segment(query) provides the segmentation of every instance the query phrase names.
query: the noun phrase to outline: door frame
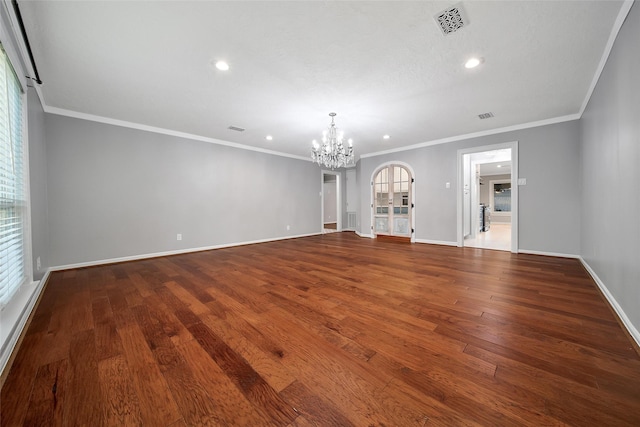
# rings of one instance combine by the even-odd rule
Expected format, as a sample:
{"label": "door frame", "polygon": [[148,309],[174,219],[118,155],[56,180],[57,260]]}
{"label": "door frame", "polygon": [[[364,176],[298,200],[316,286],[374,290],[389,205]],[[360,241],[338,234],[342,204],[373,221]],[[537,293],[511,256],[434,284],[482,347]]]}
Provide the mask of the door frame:
{"label": "door frame", "polygon": [[390,161],[378,165],[373,171],[370,178],[370,210],[371,238],[375,238],[376,235],[374,227],[375,223],[374,206],[374,187],[373,185],[375,177],[379,171],[392,165],[396,165],[404,167],[408,170],[411,175],[411,198],[409,202],[410,206],[411,226],[411,230],[410,239],[411,243],[415,243],[415,219],[416,215],[415,213],[416,199],[415,186],[416,176],[412,167],[408,163],[401,161]]}
{"label": "door frame", "polygon": [[511,201],[512,206],[511,217],[511,253],[518,253],[519,204],[518,201],[518,141],[509,142],[461,149],[457,150],[457,176],[458,180],[456,185],[457,191],[457,247],[464,247],[464,217],[463,213],[464,197],[463,189],[464,181],[464,169],[463,158],[465,154],[472,154],[481,152],[505,149],[511,149],[511,184],[512,188]]}
{"label": "door frame", "polygon": [[321,186],[320,197],[321,195],[321,213],[320,218],[321,224],[321,233],[324,233],[324,202],[325,198],[324,189],[324,179],[325,175],[331,175],[336,177],[336,220],[337,226],[336,231],[341,232],[342,230],[342,214],[341,191],[341,173],[337,171],[333,171],[321,170],[320,178]]}

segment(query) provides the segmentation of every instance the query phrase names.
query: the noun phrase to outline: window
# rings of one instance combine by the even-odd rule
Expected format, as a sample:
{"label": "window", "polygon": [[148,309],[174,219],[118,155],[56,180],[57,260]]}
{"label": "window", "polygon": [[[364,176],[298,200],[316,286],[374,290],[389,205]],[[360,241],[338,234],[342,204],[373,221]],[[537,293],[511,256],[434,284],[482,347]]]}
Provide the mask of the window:
{"label": "window", "polygon": [[0,44],[0,309],[5,307],[11,297],[27,279],[25,248],[25,231],[27,206],[25,186],[25,160],[23,140],[23,93],[19,82],[4,50]]}

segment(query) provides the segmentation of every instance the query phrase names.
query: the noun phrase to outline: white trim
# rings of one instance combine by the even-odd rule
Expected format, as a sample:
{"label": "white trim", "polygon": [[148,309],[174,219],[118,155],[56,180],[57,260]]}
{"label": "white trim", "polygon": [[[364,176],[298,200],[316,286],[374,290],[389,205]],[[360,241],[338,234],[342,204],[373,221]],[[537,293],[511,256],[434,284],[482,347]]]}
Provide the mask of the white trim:
{"label": "white trim", "polygon": [[415,243],[428,244],[438,245],[451,246],[457,246],[457,242],[453,241],[444,241],[425,239],[415,239]]}
{"label": "white trim", "polygon": [[33,76],[33,70],[26,49],[11,0],[3,0],[0,12],[0,39],[9,58],[9,60],[15,72],[22,90],[26,93],[27,89],[27,74]]}
{"label": "white trim", "polygon": [[625,327],[638,346],[640,346],[640,331],[635,327],[626,314],[613,295],[608,289],[602,280],[598,276],[596,273],[580,255],[578,258],[581,262],[583,266],[591,276],[594,281],[618,316]]}
{"label": "white trim", "polygon": [[185,249],[178,250],[144,254],[115,258],[91,261],[87,262],[55,266],[50,268],[51,271],[56,271],[101,265],[140,260],[189,253],[220,249],[247,245],[263,243],[321,235],[323,233],[309,233],[299,235],[271,238],[240,242]]}
{"label": "white trim", "polygon": [[586,95],[579,112],[578,116],[581,118],[585,110],[596,87],[600,77],[605,67],[612,50],[618,34],[623,25],[626,18],[633,5],[634,0],[625,0],[619,12],[609,37],[599,64]]}
{"label": "white trim", "polygon": [[467,154],[504,149],[511,149],[511,170],[512,196],[511,235],[511,253],[518,253],[518,232],[519,204],[518,200],[519,190],[518,184],[519,168],[518,141],[501,143],[483,146],[470,147],[465,149],[459,149],[457,152],[457,180],[456,184],[457,200],[457,246],[464,247],[464,219],[463,214],[464,198],[463,189],[464,173],[463,156]]}
{"label": "white trim", "polygon": [[360,159],[365,158],[411,150],[430,146],[448,143],[474,138],[492,135],[519,130],[571,121],[580,119],[581,115],[577,114],[568,115],[544,120],[488,130],[466,134],[444,138],[392,149],[360,155]]}
{"label": "white trim", "polygon": [[372,232],[371,238],[374,238],[376,234],[374,231],[374,221],[375,217],[374,212],[374,208],[373,183],[376,175],[381,170],[392,165],[398,165],[407,168],[411,174],[411,193],[410,204],[414,207],[410,207],[411,211],[411,229],[413,230],[410,237],[412,244],[415,240],[415,231],[416,205],[416,193],[415,189],[416,175],[414,170],[410,164],[402,161],[388,161],[377,166],[372,173],[369,182],[370,206],[370,224]]}
{"label": "white trim", "polygon": [[0,372],[4,371],[5,368],[24,328],[46,283],[49,276],[49,270],[47,270],[41,280],[37,282],[33,282],[28,285],[23,285],[17,293],[13,297],[12,301],[0,313],[0,324],[3,324],[0,340],[1,345],[0,350]]}
{"label": "white trim", "polygon": [[218,139],[193,134],[152,126],[121,120],[100,116],[73,111],[45,105],[44,110],[47,113],[80,119],[144,131],[172,136],[215,144],[273,155],[311,162],[311,158],[246,145]]}
{"label": "white trim", "polygon": [[579,259],[581,255],[550,252],[522,249],[518,249],[518,253],[524,254],[537,255],[564,258]]}
{"label": "white trim", "polygon": [[356,230],[355,232],[357,236],[361,237],[362,238],[369,238],[373,239],[374,237],[375,236],[371,234],[367,234],[361,233],[360,232]]}

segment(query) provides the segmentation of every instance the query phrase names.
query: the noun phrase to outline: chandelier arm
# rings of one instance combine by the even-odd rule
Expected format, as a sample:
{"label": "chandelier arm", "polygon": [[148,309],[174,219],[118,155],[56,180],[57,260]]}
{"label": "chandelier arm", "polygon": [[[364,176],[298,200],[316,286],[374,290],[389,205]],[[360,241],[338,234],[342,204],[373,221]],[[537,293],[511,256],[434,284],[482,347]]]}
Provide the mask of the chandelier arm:
{"label": "chandelier arm", "polygon": [[329,114],[331,121],[329,128],[323,132],[322,144],[313,143],[311,150],[311,160],[319,165],[333,169],[352,164],[354,163],[353,147],[350,140],[347,148],[343,142],[343,134],[336,129],[334,119],[337,114],[333,112]]}

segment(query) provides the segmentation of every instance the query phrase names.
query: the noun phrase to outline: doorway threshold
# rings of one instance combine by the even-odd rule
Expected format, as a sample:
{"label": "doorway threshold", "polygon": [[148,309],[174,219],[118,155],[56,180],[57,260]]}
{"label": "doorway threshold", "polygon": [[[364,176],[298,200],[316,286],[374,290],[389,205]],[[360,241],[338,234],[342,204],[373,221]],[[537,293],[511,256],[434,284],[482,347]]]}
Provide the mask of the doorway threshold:
{"label": "doorway threshold", "polygon": [[376,235],[376,239],[382,242],[404,243],[406,243],[410,244],[411,242],[411,238],[409,237],[396,236],[382,235]]}

